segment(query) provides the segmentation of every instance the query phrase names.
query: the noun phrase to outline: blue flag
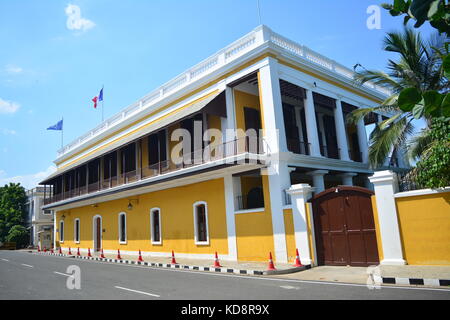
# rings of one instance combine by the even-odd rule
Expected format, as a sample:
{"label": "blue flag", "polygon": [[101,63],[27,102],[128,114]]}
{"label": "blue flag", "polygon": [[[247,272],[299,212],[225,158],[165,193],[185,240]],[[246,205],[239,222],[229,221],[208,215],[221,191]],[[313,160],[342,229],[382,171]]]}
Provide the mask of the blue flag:
{"label": "blue flag", "polygon": [[103,101],[103,87],[100,92],[98,97],[98,101]]}
{"label": "blue flag", "polygon": [[63,130],[63,120],[61,120],[56,124],[47,128],[47,130],[59,130],[59,131]]}

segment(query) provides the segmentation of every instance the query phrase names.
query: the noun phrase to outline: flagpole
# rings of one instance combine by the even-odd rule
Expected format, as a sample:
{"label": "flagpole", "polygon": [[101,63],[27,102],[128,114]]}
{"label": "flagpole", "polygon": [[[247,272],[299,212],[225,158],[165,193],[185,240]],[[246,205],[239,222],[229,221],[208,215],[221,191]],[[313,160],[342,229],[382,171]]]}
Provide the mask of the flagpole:
{"label": "flagpole", "polygon": [[103,93],[104,85],[102,85],[102,123],[104,120],[104,100]]}
{"label": "flagpole", "polygon": [[64,134],[63,136],[64,127],[63,116],[62,118],[62,122],[63,126],[62,124],[61,137],[61,148],[62,150],[64,143],[63,145],[63,140]]}

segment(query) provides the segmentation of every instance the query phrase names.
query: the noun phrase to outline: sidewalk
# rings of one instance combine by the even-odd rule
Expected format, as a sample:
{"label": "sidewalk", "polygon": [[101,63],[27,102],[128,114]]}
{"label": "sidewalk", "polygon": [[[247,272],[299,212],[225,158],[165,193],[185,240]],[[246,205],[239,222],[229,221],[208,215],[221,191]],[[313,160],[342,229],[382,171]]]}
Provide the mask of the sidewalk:
{"label": "sidewalk", "polygon": [[369,272],[367,267],[358,267],[336,266],[320,266],[309,269],[303,272],[292,274],[288,274],[279,277],[298,280],[331,282],[344,283],[367,284],[370,276]]}
{"label": "sidewalk", "polygon": [[[100,253],[91,253],[92,257],[91,260],[97,260],[111,262],[130,264],[135,264],[154,267],[159,267],[180,269],[215,272],[230,273],[246,275],[269,275],[286,274],[298,272],[308,269],[311,266],[295,267],[291,264],[275,264],[276,270],[268,270],[268,262],[242,262],[221,260],[219,255],[219,262],[222,268],[214,268],[214,259],[199,259],[177,258],[175,253],[176,264],[171,264],[172,257],[154,257],[142,256],[143,262],[138,263],[138,255],[121,254],[121,261],[117,259],[117,254],[104,253],[105,259],[100,259]],[[86,253],[81,253],[81,256],[77,256],[77,249],[72,249],[71,252],[73,257],[87,259],[89,258]],[[38,253],[36,250],[26,250],[29,252]],[[49,252],[40,252],[40,254],[46,254],[51,255]],[[53,255],[59,255],[57,250]],[[63,254],[64,256],[68,256],[67,254]]]}
{"label": "sidewalk", "polygon": [[395,266],[380,265],[372,271],[373,278],[376,284],[388,284],[411,285],[421,285],[437,287],[445,287],[450,288],[450,266],[413,266],[411,265]]}

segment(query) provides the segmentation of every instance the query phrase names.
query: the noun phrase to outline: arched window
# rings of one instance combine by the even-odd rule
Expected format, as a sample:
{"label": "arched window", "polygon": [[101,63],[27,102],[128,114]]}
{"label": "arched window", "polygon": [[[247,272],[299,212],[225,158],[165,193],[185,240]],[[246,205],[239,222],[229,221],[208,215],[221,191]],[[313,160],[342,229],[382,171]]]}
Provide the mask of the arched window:
{"label": "arched window", "polygon": [[198,202],[194,204],[194,223],[195,239],[195,243],[201,245],[209,245],[208,223],[208,219],[207,206],[206,202]]}
{"label": "arched window", "polygon": [[74,242],[76,243],[80,243],[80,219],[78,218],[74,220]]}
{"label": "arched window", "polygon": [[127,242],[126,222],[126,213],[123,212],[119,214],[119,242],[122,244],[126,244]]}
{"label": "arched window", "polygon": [[151,237],[151,243],[154,244],[158,245],[162,244],[161,225],[161,213],[159,208],[152,208],[150,212],[150,217]]}
{"label": "arched window", "polygon": [[64,243],[64,221],[60,221],[60,228],[59,232],[60,240],[61,243]]}

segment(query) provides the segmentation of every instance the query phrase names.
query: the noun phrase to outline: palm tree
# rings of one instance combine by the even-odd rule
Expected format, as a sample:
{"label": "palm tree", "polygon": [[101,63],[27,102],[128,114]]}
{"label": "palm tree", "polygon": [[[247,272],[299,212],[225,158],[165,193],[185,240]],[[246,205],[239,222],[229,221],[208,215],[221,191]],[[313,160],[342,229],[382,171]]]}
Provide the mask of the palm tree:
{"label": "palm tree", "polygon": [[[416,160],[427,147],[430,139],[426,129],[414,137],[412,137],[415,132],[413,123],[414,115],[412,111],[405,112],[398,107],[397,102],[400,92],[406,88],[417,88],[421,93],[430,90],[435,90],[439,92],[449,92],[449,82],[444,76],[442,65],[442,55],[445,39],[437,34],[432,36],[428,41],[424,41],[419,34],[406,27],[402,32],[388,32],[383,41],[383,46],[385,51],[397,53],[400,58],[396,61],[389,59],[387,66],[387,72],[367,70],[365,69],[355,74],[355,82],[360,85],[370,81],[372,83],[390,90],[392,94],[377,107],[357,109],[348,115],[347,119],[348,123],[356,123],[371,112],[379,112],[389,117],[376,125],[369,138],[369,160],[371,167],[375,168],[381,166],[386,158],[392,155],[395,150],[401,150],[405,148],[408,150],[408,160]],[[430,121],[426,116],[422,116],[428,128]]]}

